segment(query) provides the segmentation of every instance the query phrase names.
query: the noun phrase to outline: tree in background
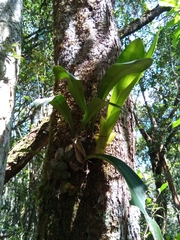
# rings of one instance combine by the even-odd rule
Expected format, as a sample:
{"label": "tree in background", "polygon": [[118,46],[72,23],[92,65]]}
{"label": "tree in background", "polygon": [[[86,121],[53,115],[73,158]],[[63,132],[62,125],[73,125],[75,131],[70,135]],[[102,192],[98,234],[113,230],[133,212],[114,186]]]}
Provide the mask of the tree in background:
{"label": "tree in background", "polygon": [[[160,208],[156,213],[158,222],[162,229],[165,231],[168,217],[168,207],[167,203],[173,205],[176,213],[180,208],[180,204],[178,196],[179,194],[179,186],[178,181],[174,181],[175,173],[179,167],[178,161],[179,153],[179,127],[175,128],[172,127],[172,123],[179,118],[179,109],[180,105],[179,98],[180,91],[179,70],[179,48],[174,49],[171,44],[173,33],[171,29],[163,29],[160,34],[156,53],[155,53],[153,69],[149,70],[142,80],[139,85],[139,89],[142,95],[143,103],[138,102],[135,108],[135,112],[136,123],[144,141],[140,140],[137,146],[137,150],[138,156],[142,155],[142,151],[146,153],[144,157],[146,159],[150,159],[152,170],[154,176],[157,195],[153,197],[157,199],[157,203]],[[159,193],[162,186],[169,186],[169,191],[165,190]],[[159,50],[161,45],[161,53]],[[148,148],[147,152],[144,150]],[[179,218],[177,214],[178,220],[179,223]]]}
{"label": "tree in background", "polygon": [[16,2],[12,1],[2,1],[0,4],[0,31],[1,35],[0,40],[0,206],[1,204],[1,198],[3,189],[5,172],[6,168],[6,164],[8,152],[10,148],[10,140],[12,124],[13,112],[15,94],[15,90],[17,83],[19,71],[19,61],[21,45],[21,21],[22,1],[18,0]]}

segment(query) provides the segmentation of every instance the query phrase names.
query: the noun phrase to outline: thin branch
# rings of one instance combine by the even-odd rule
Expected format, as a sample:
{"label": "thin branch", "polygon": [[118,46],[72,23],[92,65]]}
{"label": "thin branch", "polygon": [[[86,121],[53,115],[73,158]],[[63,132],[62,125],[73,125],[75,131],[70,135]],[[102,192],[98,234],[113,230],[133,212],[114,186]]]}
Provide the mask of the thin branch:
{"label": "thin branch", "polygon": [[173,118],[176,111],[177,111],[177,107],[179,103],[180,99],[180,89],[179,80],[179,76],[177,72],[176,73],[175,68],[173,63],[172,50],[170,45],[170,55],[169,53],[170,59],[171,69],[174,75],[175,81],[174,79],[175,86],[176,84],[177,92],[176,97],[173,104],[173,107],[167,118],[172,120],[172,118]]}
{"label": "thin branch", "polygon": [[172,9],[169,7],[162,7],[158,5],[153,9],[147,11],[142,17],[135,20],[131,22],[131,23],[124,27],[119,30],[119,34],[121,39],[125,38],[125,37],[130,35],[131,34],[135,32],[154,20],[157,17],[164,12],[169,11]]}
{"label": "thin branch", "polygon": [[163,152],[162,153],[161,151],[160,156],[162,162],[163,168],[166,178],[168,182],[169,189],[170,189],[172,197],[175,207],[179,210],[180,210],[180,202],[175,188],[172,177],[167,164],[166,162],[166,158]]}
{"label": "thin branch", "polygon": [[147,99],[146,98],[144,89],[145,89],[142,82],[139,83],[141,91],[144,101],[147,111],[148,112],[152,127],[154,128],[152,129],[157,129],[157,124],[156,120],[153,116],[151,108],[148,103]]}
{"label": "thin branch", "polygon": [[137,116],[135,112],[132,114],[134,114],[134,118],[137,126],[140,132],[147,144],[148,146],[148,143],[152,143],[152,139],[145,130],[145,129],[140,126],[140,123]]}
{"label": "thin branch", "polygon": [[[172,129],[171,125],[170,128],[171,126],[171,131],[166,138],[166,140],[164,144],[164,146],[167,150],[167,148],[172,139],[175,135],[176,133],[179,129],[178,127]],[[168,128],[167,129],[168,131]]]}
{"label": "thin branch", "polygon": [[177,108],[178,104],[179,106],[180,98],[180,87],[177,82],[177,89],[178,87],[177,91],[178,89],[176,96],[176,98],[174,100],[173,107],[170,113],[169,112],[169,116],[167,118],[172,120],[172,117],[173,119],[175,112],[176,114]]}

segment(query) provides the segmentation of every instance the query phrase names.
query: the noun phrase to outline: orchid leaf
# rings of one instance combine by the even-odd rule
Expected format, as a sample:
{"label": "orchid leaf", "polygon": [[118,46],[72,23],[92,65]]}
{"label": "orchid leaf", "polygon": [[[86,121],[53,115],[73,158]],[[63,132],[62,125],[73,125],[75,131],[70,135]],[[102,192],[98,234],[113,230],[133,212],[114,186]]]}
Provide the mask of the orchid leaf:
{"label": "orchid leaf", "polygon": [[[145,52],[144,46],[142,40],[139,38],[133,41],[127,46],[126,47],[122,52],[118,58],[117,63],[120,63],[127,62],[140,59],[144,58]],[[136,51],[133,50],[137,49],[136,50]],[[137,50],[138,48],[138,52]]]}
{"label": "orchid leaf", "polygon": [[86,103],[83,88],[82,81],[77,78],[67,71],[67,70],[60,66],[55,66],[53,69],[53,71],[55,75],[57,80],[67,79],[68,83],[68,89],[74,99],[82,111],[84,113],[86,109]]}
{"label": "orchid leaf", "polygon": [[82,81],[79,80],[79,81],[71,79],[68,82],[68,89],[74,99],[80,108],[83,113],[85,113],[86,109],[86,103],[84,95],[84,93],[82,85]]}
{"label": "orchid leaf", "polygon": [[62,115],[69,125],[72,132],[73,137],[74,135],[74,126],[72,117],[70,108],[69,107],[64,96],[60,95],[56,96],[52,101],[48,102]]}
{"label": "orchid leaf", "polygon": [[111,66],[107,71],[101,81],[100,84],[98,91],[98,97],[104,100],[115,85],[125,76],[129,74],[140,73],[149,67],[152,63],[152,59],[148,58],[144,59],[141,59],[129,62],[123,63],[117,63]]}

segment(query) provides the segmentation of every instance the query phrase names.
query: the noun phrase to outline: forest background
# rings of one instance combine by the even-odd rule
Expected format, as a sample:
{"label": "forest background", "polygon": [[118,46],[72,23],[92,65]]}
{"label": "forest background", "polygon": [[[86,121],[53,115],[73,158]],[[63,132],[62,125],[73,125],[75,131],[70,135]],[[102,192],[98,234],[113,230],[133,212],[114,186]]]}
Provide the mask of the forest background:
{"label": "forest background", "polygon": [[[138,174],[145,182],[149,188],[147,195],[146,203],[150,215],[155,218],[160,227],[165,239],[180,239],[180,219],[179,215],[180,205],[178,198],[179,194],[180,148],[179,144],[180,138],[180,126],[172,127],[172,123],[180,118],[180,87],[179,70],[180,59],[179,37],[180,33],[179,14],[180,7],[177,2],[169,2],[165,8],[159,8],[156,1],[150,3],[143,1],[116,1],[114,13],[123,48],[136,38],[141,38],[148,49],[155,35],[160,30],[158,42],[153,58],[153,65],[145,73],[140,81],[131,94],[133,101],[136,126],[136,169]],[[20,73],[16,95],[11,142],[11,149],[24,137],[38,125],[39,126],[50,113],[51,109],[48,104],[53,92],[54,78],[52,70],[54,65],[53,54],[52,5],[51,1],[33,1],[24,0],[23,5],[22,50]],[[9,158],[8,162],[0,220],[0,235],[10,239],[34,239],[37,233],[37,209],[36,198],[39,183],[42,173],[42,163],[46,146],[45,142],[41,149],[26,165],[20,172],[8,173],[8,168],[11,162]],[[141,234],[143,239],[148,238],[149,232],[146,222],[142,218],[140,223],[141,227]],[[161,169],[156,164],[157,158],[161,160]]]}

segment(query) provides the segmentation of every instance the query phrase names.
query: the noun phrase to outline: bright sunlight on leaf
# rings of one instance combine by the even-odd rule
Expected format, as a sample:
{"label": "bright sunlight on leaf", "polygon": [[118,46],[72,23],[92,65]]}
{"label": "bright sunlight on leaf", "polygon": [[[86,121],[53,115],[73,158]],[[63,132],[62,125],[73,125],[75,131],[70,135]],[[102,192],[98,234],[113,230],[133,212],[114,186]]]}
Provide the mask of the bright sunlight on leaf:
{"label": "bright sunlight on leaf", "polygon": [[173,122],[172,124],[172,128],[174,128],[180,125],[180,119],[178,119],[178,120]]}
{"label": "bright sunlight on leaf", "polygon": [[100,84],[98,91],[98,97],[104,100],[112,89],[124,76],[129,74],[140,73],[149,67],[152,63],[152,59],[148,58],[144,59],[141,59],[129,62],[121,63],[117,63],[111,66],[107,71],[101,81]]}

